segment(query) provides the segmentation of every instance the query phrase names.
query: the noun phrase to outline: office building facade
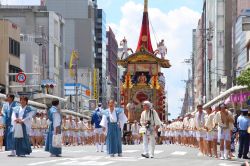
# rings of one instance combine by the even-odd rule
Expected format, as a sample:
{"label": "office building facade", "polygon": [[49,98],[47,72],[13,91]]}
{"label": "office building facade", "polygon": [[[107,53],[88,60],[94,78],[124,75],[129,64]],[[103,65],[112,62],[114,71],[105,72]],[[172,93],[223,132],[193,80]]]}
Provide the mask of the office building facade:
{"label": "office building facade", "polygon": [[107,57],[108,73],[108,77],[110,81],[111,89],[112,99],[113,97],[116,101],[118,97],[118,80],[119,82],[118,73],[117,61],[118,59],[118,45],[117,41],[115,37],[115,35],[110,27],[109,26],[107,33]]}
{"label": "office building facade", "polygon": [[[64,20],[61,15],[51,11],[47,11],[44,7],[36,6],[1,6],[0,15],[1,18],[5,18],[10,20],[19,26],[20,26],[21,31],[19,35],[35,36],[35,41],[40,47],[40,53],[39,64],[42,64],[41,69],[42,67],[41,74],[41,80],[53,80],[56,85],[53,91],[53,95],[59,96],[63,96],[63,89],[64,55],[64,36],[63,32]],[[25,54],[25,52],[22,53]]]}
{"label": "office building facade", "polygon": [[18,73],[22,71],[20,67],[20,27],[16,24],[6,19],[1,19],[0,22],[0,33],[1,31],[0,38],[0,54],[1,58],[0,65],[0,93],[17,92],[15,91],[19,89],[11,89],[10,90],[9,85],[18,85],[17,81],[16,80],[15,75],[11,76],[6,75],[9,73]]}
{"label": "office building facade", "polygon": [[95,32],[96,40],[95,49],[96,53],[95,62],[95,69],[96,67],[99,71],[99,95],[99,99],[98,99],[100,103],[103,103],[103,105],[106,105],[107,101],[107,86],[108,82],[107,69],[107,60],[106,41],[106,16],[105,12],[101,9],[96,9]]}

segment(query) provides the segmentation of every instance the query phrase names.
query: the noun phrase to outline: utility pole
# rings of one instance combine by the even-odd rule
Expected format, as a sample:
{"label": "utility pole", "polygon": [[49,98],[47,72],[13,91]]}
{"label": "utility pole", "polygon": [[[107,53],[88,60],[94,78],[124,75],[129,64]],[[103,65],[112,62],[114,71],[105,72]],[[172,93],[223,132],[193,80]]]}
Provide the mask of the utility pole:
{"label": "utility pole", "polygon": [[[193,94],[194,88],[194,71],[193,67],[194,65],[194,61],[193,63],[194,59],[193,54],[192,54],[190,59],[184,59],[184,63],[192,65],[191,66],[191,70],[189,68],[188,71],[188,80],[185,81],[186,83],[187,92],[188,96],[187,100],[188,102],[187,101],[188,105],[188,112],[190,112],[190,106],[192,106],[191,110],[192,109],[193,111],[194,103],[194,92]],[[191,71],[192,70],[192,73]]]}
{"label": "utility pole", "polygon": [[8,75],[9,71],[9,60],[10,62],[9,58],[8,61],[6,63],[6,89],[5,87],[6,91],[6,94],[10,93],[9,92],[9,83],[10,85],[9,78],[9,73]]}
{"label": "utility pole", "polygon": [[209,96],[208,100],[210,101],[212,98],[212,85],[211,70],[212,53],[212,44],[211,42],[213,38],[213,26],[211,22],[209,22],[209,28],[206,30],[208,30],[207,35],[208,46],[207,49],[208,47],[207,54],[208,64],[208,68],[209,78],[208,76],[209,82],[208,82],[209,84],[209,88],[208,86],[209,92]]}
{"label": "utility pole", "polygon": [[41,28],[41,33],[42,37],[41,35],[42,39],[42,57],[43,71],[43,79],[45,79],[45,72],[46,58],[46,49],[45,44],[46,44],[44,39],[45,39],[44,27],[43,26],[39,27]]}

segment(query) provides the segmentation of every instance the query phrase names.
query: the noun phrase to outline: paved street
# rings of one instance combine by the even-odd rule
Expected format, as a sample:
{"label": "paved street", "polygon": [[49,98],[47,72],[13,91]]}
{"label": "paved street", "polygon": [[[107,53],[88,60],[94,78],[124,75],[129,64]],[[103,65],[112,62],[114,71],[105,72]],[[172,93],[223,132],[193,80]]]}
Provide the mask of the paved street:
{"label": "paved street", "polygon": [[7,157],[8,152],[0,152],[0,158],[1,166],[65,166],[127,166],[129,163],[129,166],[136,166],[140,165],[147,166],[153,166],[155,163],[158,166],[162,166],[166,165],[171,166],[227,166],[239,166],[244,160],[223,161],[212,158],[206,157],[202,157],[198,155],[198,150],[191,148],[174,145],[164,146],[157,146],[156,149],[155,159],[145,159],[140,156],[142,146],[132,146],[123,146],[124,150],[123,157],[119,157],[111,158],[103,153],[99,153],[95,152],[94,146],[74,147],[69,147],[63,148],[63,157],[59,158],[50,158],[48,153],[44,152],[42,149],[34,150],[30,157],[22,158],[11,158]]}

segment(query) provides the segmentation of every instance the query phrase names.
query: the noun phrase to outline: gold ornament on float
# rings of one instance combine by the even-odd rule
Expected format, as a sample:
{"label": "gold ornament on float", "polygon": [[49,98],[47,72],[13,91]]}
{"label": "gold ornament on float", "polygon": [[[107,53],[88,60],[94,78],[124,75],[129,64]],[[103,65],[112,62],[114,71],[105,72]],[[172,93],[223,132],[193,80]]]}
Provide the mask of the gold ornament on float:
{"label": "gold ornament on float", "polygon": [[133,85],[131,80],[131,76],[128,72],[125,77],[125,81],[123,85],[123,88],[127,89],[128,87],[129,89],[133,87]]}

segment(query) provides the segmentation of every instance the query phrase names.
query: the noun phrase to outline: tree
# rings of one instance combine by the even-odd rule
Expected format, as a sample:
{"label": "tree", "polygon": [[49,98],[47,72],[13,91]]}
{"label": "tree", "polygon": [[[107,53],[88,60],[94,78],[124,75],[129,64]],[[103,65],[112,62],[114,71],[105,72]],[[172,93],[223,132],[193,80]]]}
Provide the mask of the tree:
{"label": "tree", "polygon": [[250,90],[250,68],[249,68],[245,70],[239,75],[241,76],[237,77],[236,81],[238,85],[247,86]]}

